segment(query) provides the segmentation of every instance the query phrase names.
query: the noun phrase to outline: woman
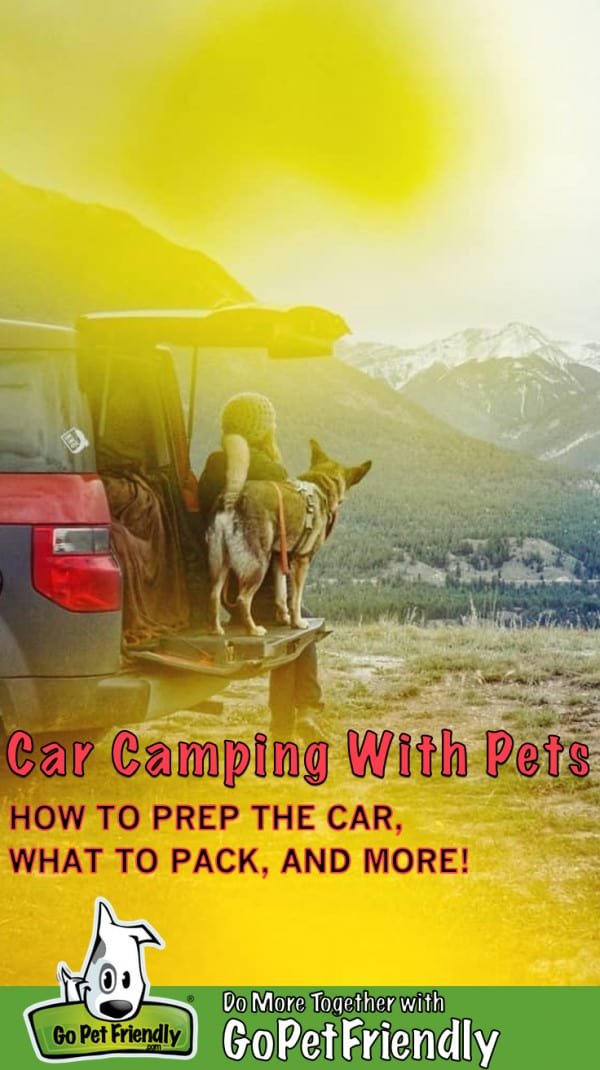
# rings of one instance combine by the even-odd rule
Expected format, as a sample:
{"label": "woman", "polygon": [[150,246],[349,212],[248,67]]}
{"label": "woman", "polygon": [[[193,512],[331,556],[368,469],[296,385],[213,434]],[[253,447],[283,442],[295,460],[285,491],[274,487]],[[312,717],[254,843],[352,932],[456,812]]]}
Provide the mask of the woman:
{"label": "woman", "polygon": [[[209,455],[198,485],[199,509],[204,531],[216,499],[222,494],[236,498],[247,479],[284,481],[288,476],[276,440],[276,414],[271,401],[263,395],[249,392],[233,396],[225,405],[221,413],[222,449]],[[321,687],[319,683],[316,645],[313,641],[293,662],[270,672],[269,703],[271,714],[271,732],[278,738],[286,738],[295,732],[306,741],[322,735],[310,714],[323,708]],[[264,623],[275,624],[272,576],[270,570],[253,603],[253,614]]]}

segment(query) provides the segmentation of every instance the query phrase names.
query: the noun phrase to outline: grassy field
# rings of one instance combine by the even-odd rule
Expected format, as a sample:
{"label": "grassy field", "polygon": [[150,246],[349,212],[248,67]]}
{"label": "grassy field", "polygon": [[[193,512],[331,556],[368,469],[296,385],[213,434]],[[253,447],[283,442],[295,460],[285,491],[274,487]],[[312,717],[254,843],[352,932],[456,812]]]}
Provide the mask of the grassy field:
{"label": "grassy field", "polygon": [[[529,983],[596,983],[600,978],[600,947],[597,941],[600,790],[600,633],[560,629],[503,630],[492,626],[420,628],[385,619],[373,624],[339,626],[319,650],[327,710],[321,721],[333,755],[344,754],[347,728],[409,732],[414,739],[426,732],[438,739],[441,727],[447,727],[468,746],[469,772],[464,780],[431,777],[399,781],[391,763],[384,782],[356,783],[342,769],[326,792],[332,799],[340,797],[340,783],[360,798],[402,804],[410,825],[409,839],[424,844],[449,831],[469,848],[469,905],[489,927],[490,945],[514,913],[516,942],[523,936]],[[543,763],[535,778],[522,778],[509,763],[494,780],[484,772],[485,733],[497,729],[508,730],[518,745],[526,740],[539,745]],[[268,724],[264,683],[256,681],[238,687],[227,701],[227,720],[257,730]],[[568,773],[567,747],[575,739],[589,746],[591,774],[578,779]],[[542,745],[550,733],[559,734],[565,747],[558,779],[547,776]],[[439,911],[448,912],[448,897],[456,896],[457,912],[465,911],[464,887],[451,886]],[[489,984],[494,980],[494,966],[489,964]]]}
{"label": "grassy field", "polygon": [[[111,735],[97,748],[85,779],[11,786],[12,798],[21,803],[86,802],[89,820],[87,834],[17,834],[2,826],[2,857],[13,843],[103,843],[107,855],[100,875],[11,875],[4,866],[1,928],[23,948],[20,961],[5,955],[0,983],[52,983],[55,963],[63,957],[76,969],[87,945],[93,895],[108,895],[121,917],[147,917],[167,938],[169,955],[152,957],[154,983],[253,984],[592,984],[600,981],[600,951],[597,928],[600,719],[600,637],[598,633],[559,629],[501,630],[492,626],[420,628],[385,619],[374,624],[338,626],[319,650],[326,704],[321,724],[331,748],[328,781],[314,788],[300,780],[242,777],[233,791],[205,778],[117,778],[109,763]],[[317,831],[257,835],[247,820],[232,832],[147,832],[98,833],[93,816],[95,803],[135,803],[146,816],[153,803],[236,803],[243,813],[255,802],[316,805]],[[392,758],[384,779],[352,777],[347,764],[346,737],[348,728],[438,736],[444,726],[468,746],[469,769],[466,778],[421,777],[415,764],[411,778],[399,778]],[[251,739],[269,726],[264,677],[236,684],[225,695],[222,716],[184,712],[138,728],[141,747],[162,739],[175,750],[179,740]],[[166,857],[173,843],[190,847],[258,844],[270,878],[185,872],[174,878],[165,868],[154,874],[122,876],[109,856],[109,845],[153,846]],[[544,765],[535,778],[523,778],[509,763],[495,780],[486,775],[483,758],[486,730],[508,729],[518,744],[528,741],[541,747],[551,732],[559,735],[566,748],[576,739],[590,747],[591,775],[581,779],[569,774],[566,751],[558,778],[548,777]],[[363,874],[358,863],[365,845],[397,847],[456,845],[468,849],[468,872],[457,874]],[[342,875],[282,874],[277,866],[287,846],[345,846],[353,853],[353,871]],[[331,832],[323,817],[331,804],[391,805],[403,828],[400,836],[384,831]],[[28,936],[42,917],[51,918],[43,962]]]}

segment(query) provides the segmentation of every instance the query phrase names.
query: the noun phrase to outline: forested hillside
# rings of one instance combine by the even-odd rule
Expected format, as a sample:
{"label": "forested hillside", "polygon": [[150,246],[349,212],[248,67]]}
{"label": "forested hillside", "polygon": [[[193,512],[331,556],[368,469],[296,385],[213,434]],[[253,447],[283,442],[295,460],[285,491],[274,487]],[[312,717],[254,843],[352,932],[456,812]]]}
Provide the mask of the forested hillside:
{"label": "forested hillside", "polygon": [[63,195],[23,185],[0,171],[0,317],[33,319],[68,324],[85,311],[129,307],[211,307],[220,303],[233,303],[249,298],[248,292],[214,261],[200,252],[175,245],[125,213],[99,205],[78,203]]}

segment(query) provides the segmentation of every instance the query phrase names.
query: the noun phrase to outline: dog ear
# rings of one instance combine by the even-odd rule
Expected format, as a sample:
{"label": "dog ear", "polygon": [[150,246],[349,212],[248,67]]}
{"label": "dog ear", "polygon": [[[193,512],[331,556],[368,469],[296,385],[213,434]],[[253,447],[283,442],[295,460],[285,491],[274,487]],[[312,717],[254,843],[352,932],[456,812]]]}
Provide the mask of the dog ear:
{"label": "dog ear", "polygon": [[106,899],[97,898],[97,934],[103,939],[109,928],[117,923],[111,906]]}
{"label": "dog ear", "polygon": [[110,938],[110,928],[114,927],[124,931],[139,944],[150,943],[163,949],[164,943],[161,938],[150,926],[143,922],[131,925],[121,922],[117,919],[109,902],[102,898],[97,898],[97,939],[101,939],[107,942]]}
{"label": "dog ear", "polygon": [[134,926],[126,926],[128,934],[136,940],[138,944],[151,944],[161,948],[165,947],[162,939],[151,927],[146,924],[141,924]]}
{"label": "dog ear", "polygon": [[372,467],[372,460],[368,460],[357,466],[345,469],[345,476],[346,486],[349,487],[357,484],[362,480]]}
{"label": "dog ear", "polygon": [[311,438],[309,442],[311,450],[311,459],[310,463],[312,467],[329,460],[329,458],[322,449],[316,440]]}
{"label": "dog ear", "polygon": [[73,974],[64,962],[59,962],[57,969],[57,974],[65,1003],[82,1002],[82,993],[87,988],[87,984],[81,976]]}
{"label": "dog ear", "polygon": [[74,978],[74,976],[68,967],[65,962],[60,962],[57,967],[57,976],[60,984],[66,987]]}

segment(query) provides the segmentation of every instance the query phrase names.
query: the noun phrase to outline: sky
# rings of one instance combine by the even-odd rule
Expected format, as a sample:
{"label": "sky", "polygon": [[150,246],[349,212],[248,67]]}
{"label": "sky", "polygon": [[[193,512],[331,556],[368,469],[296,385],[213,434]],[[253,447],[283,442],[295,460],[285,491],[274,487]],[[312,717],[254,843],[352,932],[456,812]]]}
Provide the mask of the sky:
{"label": "sky", "polygon": [[0,0],[0,168],[22,181],[125,209],[174,240],[213,255],[261,299],[282,304],[315,302],[342,312],[358,336],[415,345],[469,326],[498,327],[514,319],[531,323],[557,339],[600,340],[600,63],[600,6],[596,0],[127,0]]}

